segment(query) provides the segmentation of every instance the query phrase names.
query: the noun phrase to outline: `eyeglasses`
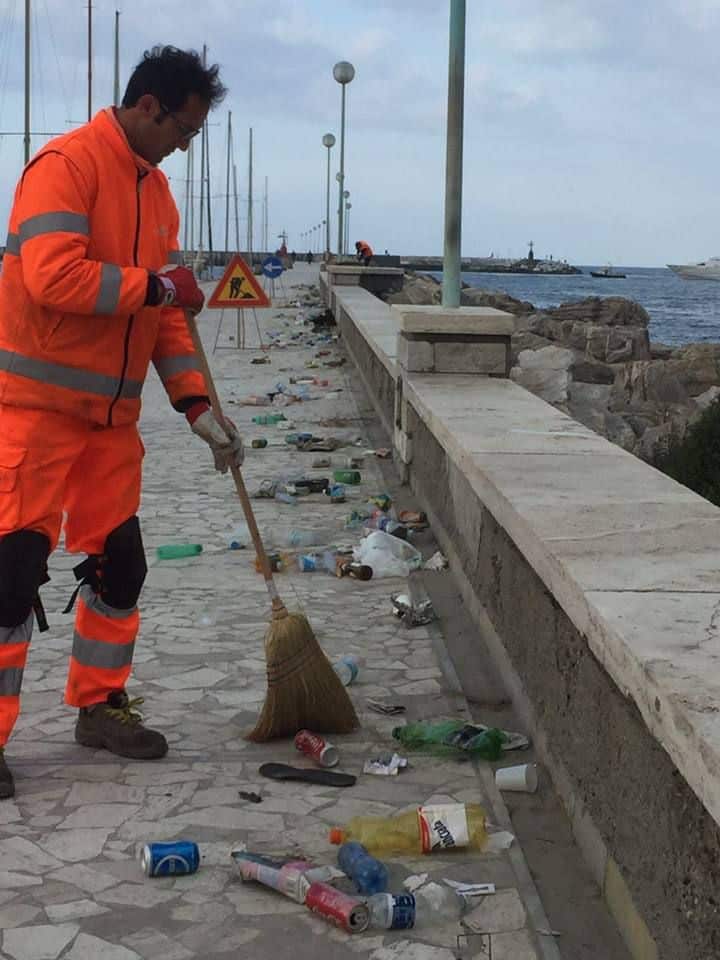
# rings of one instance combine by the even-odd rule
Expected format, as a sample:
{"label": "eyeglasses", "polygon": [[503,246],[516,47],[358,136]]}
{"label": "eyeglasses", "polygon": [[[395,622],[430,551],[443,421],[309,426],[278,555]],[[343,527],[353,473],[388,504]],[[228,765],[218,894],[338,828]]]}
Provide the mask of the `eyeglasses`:
{"label": "eyeglasses", "polygon": [[158,101],[161,111],[172,119],[180,132],[180,139],[184,142],[188,143],[201,132],[201,128],[195,128],[187,124],[181,120],[171,111],[164,106],[162,102]]}

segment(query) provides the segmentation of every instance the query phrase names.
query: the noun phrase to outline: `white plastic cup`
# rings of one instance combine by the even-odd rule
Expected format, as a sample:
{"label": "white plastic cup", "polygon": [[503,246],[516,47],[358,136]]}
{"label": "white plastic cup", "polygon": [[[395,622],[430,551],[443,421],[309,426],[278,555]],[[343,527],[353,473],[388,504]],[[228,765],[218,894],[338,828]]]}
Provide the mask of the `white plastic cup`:
{"label": "white plastic cup", "polygon": [[535,793],[538,786],[537,768],[535,764],[524,764],[497,769],[495,773],[495,781],[498,788],[503,791]]}

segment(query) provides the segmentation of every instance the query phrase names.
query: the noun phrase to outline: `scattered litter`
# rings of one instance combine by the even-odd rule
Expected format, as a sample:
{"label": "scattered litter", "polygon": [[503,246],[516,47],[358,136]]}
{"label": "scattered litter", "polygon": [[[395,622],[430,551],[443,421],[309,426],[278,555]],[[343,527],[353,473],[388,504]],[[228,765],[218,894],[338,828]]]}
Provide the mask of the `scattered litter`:
{"label": "scattered litter", "polygon": [[515,836],[511,832],[505,831],[497,831],[489,834],[485,852],[494,854],[502,852],[510,848],[515,840]]}
{"label": "scattered litter", "polygon": [[369,710],[382,715],[398,715],[404,713],[406,710],[406,706],[402,704],[385,703],[375,699],[368,698],[365,702]]}
{"label": "scattered litter", "polygon": [[313,883],[308,890],[305,901],[306,906],[313,912],[349,933],[359,933],[364,931],[368,928],[370,921],[370,913],[367,905],[356,897],[350,896],[325,883]]}
{"label": "scattered litter", "polygon": [[141,852],[141,866],[146,876],[151,877],[158,877],[184,875],[191,874],[197,871],[200,861],[200,855],[198,845],[191,841],[179,840],[165,843],[157,842],[144,845]]}
{"label": "scattered litter", "polygon": [[378,448],[372,451],[376,457],[383,459],[389,459],[392,455],[392,450],[389,448]]}
{"label": "scattered litter", "polygon": [[485,760],[494,761],[500,758],[504,750],[521,749],[529,746],[529,739],[521,734],[502,730],[480,724],[471,724],[459,719],[436,721],[422,721],[395,728],[392,732],[393,737],[409,749],[415,749],[439,755],[478,756]]}
{"label": "scattered litter", "polygon": [[345,828],[332,828],[329,837],[331,843],[340,845],[348,840],[354,840],[364,845],[370,853],[390,855],[415,855],[419,852],[434,853],[452,848],[484,849],[488,840],[485,811],[479,804],[446,803],[422,805],[388,817],[360,816],[351,818]]}
{"label": "scattered litter", "polygon": [[413,893],[427,882],[429,874],[427,873],[416,875],[409,875],[403,882],[403,887],[411,893]]}
{"label": "scattered litter", "polygon": [[407,758],[402,757],[396,753],[384,752],[376,757],[367,759],[364,764],[362,773],[383,776],[396,776],[401,769],[405,769],[408,764]]}
{"label": "scattered litter", "polygon": [[382,531],[373,531],[354,549],[353,554],[356,560],[371,567],[375,578],[396,576],[407,577],[411,571],[420,567],[422,560],[420,553],[410,544]]}
{"label": "scattered litter", "polygon": [[491,895],[496,893],[496,885],[493,883],[475,883],[455,881],[447,878],[443,878],[444,882],[455,890],[461,895],[465,897],[470,897]]}
{"label": "scattered litter", "polygon": [[339,367],[344,365],[347,361],[345,357],[341,357],[339,358],[330,360],[324,362],[324,366],[334,368]]}
{"label": "scattered litter", "polygon": [[250,395],[239,400],[239,403],[243,405],[260,406],[266,406],[271,404],[270,398],[266,395]]}
{"label": "scattered litter", "polygon": [[258,794],[254,792],[239,791],[239,796],[243,799],[253,803],[257,804],[262,802],[262,797]]}
{"label": "scattered litter", "polygon": [[350,655],[346,655],[332,665],[334,669],[344,686],[349,686],[353,684],[357,677],[359,669],[356,658]]}
{"label": "scattered litter", "polygon": [[533,793],[537,792],[538,782],[537,768],[535,764],[524,764],[503,768],[495,770],[495,783],[501,791]]}
{"label": "scattered litter", "polygon": [[395,616],[402,620],[407,627],[412,627],[426,624],[432,622],[436,615],[432,603],[429,598],[414,604],[407,594],[393,594],[391,600]]}
{"label": "scattered litter", "polygon": [[536,932],[540,935],[545,936],[559,937],[563,935],[561,932],[557,930],[546,928],[536,928]]}
{"label": "scattered litter", "polygon": [[329,469],[332,465],[331,458],[327,457],[319,457],[314,459],[312,463],[312,467],[316,469]]}
{"label": "scattered litter", "polygon": [[201,553],[203,549],[202,545],[198,544],[187,543],[185,544],[174,544],[158,546],[156,551],[158,559],[162,560],[167,559],[176,559],[189,557],[197,555]]}
{"label": "scattered litter", "polygon": [[276,780],[293,780],[338,787],[346,787],[353,786],[356,782],[356,777],[352,775],[318,768],[298,768],[282,763],[269,762],[261,765],[258,772],[263,776]]}
{"label": "scattered litter", "polygon": [[270,357],[267,355],[251,359],[251,364],[263,364],[270,363],[271,361]]}
{"label": "scattered litter", "polygon": [[308,891],[312,883],[328,879],[331,875],[333,867],[317,866],[303,860],[272,857],[235,848],[230,855],[241,878],[244,882],[254,881],[271,888],[301,904],[305,904]]}
{"label": "scattered litter", "polygon": [[427,528],[428,524],[426,515],[423,511],[403,510],[399,512],[397,519],[402,523],[407,526],[417,530],[422,530]]}
{"label": "scattered litter", "polygon": [[295,736],[294,743],[297,750],[314,760],[320,767],[327,768],[335,766],[339,763],[339,753],[337,748],[318,734],[315,734],[308,730],[302,730]]}

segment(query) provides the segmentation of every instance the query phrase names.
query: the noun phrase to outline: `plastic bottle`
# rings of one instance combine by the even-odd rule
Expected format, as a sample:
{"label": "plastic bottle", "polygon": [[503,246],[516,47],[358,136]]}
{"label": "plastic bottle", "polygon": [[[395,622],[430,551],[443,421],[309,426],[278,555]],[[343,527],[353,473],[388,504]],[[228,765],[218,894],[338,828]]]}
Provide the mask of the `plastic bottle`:
{"label": "plastic bottle", "polygon": [[497,761],[501,756],[506,737],[499,729],[469,724],[461,720],[449,720],[437,722],[419,722],[397,727],[392,732],[393,737],[407,748],[423,750],[434,753],[477,756],[489,761]]}
{"label": "plastic bottle", "polygon": [[292,547],[306,547],[326,543],[330,543],[334,537],[327,529],[311,530],[305,530],[291,529],[285,533],[281,534],[282,542]]}
{"label": "plastic bottle", "polygon": [[158,559],[175,559],[188,557],[197,555],[202,552],[202,545],[198,544],[172,544],[170,545],[162,545],[157,548],[157,555]]}
{"label": "plastic bottle", "polygon": [[291,494],[284,490],[277,490],[274,495],[274,499],[280,502],[290,505],[297,506],[297,498]]}
{"label": "plastic bottle", "polygon": [[334,471],[333,478],[336,483],[341,483],[349,485],[358,485],[361,481],[361,476],[360,471],[348,469],[339,469]]}
{"label": "plastic bottle", "polygon": [[364,526],[369,529],[380,530],[385,532],[401,540],[408,540],[409,536],[408,528],[402,524],[385,515],[380,515],[369,518],[364,522]]}
{"label": "plastic bottle", "polygon": [[241,523],[230,532],[227,537],[227,542],[229,550],[239,550],[245,548],[250,542],[250,533],[247,524]]}
{"label": "plastic bottle", "polygon": [[370,854],[363,845],[357,842],[351,841],[341,845],[337,857],[339,867],[352,881],[359,892],[366,895],[381,893],[387,890],[388,880],[388,871],[386,866]]}
{"label": "plastic bottle", "polygon": [[412,927],[432,927],[459,920],[464,910],[464,898],[449,887],[431,881],[413,894],[401,894],[397,896],[381,892],[373,895],[367,901],[371,916],[370,923],[372,927],[384,929],[400,929]]}
{"label": "plastic bottle", "polygon": [[402,893],[395,896],[391,893],[374,893],[368,900],[367,904],[370,911],[370,926],[385,930],[407,930],[415,926],[416,905],[415,898],[412,893]]}
{"label": "plastic bottle", "polygon": [[485,812],[479,804],[452,803],[428,805],[387,818],[367,817],[353,817],[344,828],[333,828],[330,832],[330,843],[339,844],[352,840],[363,844],[371,853],[381,855],[412,855],[463,848],[481,850],[487,840]]}
{"label": "plastic bottle", "polygon": [[346,560],[341,560],[336,563],[335,573],[337,577],[341,578],[346,576],[356,580],[367,581],[373,578],[373,570],[370,566]]}
{"label": "plastic bottle", "polygon": [[358,675],[358,665],[356,659],[351,656],[345,656],[333,664],[334,669],[344,686],[348,686],[352,684]]}
{"label": "plastic bottle", "polygon": [[300,554],[297,558],[297,564],[300,571],[305,572],[325,571],[334,573],[336,564],[334,552],[329,551],[325,551],[321,553]]}

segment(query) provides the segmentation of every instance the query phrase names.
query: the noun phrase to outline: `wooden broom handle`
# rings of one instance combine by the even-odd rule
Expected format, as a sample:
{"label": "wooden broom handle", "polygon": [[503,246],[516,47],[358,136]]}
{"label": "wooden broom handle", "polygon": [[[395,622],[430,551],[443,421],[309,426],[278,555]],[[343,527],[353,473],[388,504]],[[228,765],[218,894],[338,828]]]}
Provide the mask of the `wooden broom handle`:
{"label": "wooden broom handle", "polygon": [[[260,564],[273,608],[276,613],[285,609],[275,585],[269,560],[262,541],[243,478],[239,467],[233,463],[230,467],[237,492]],[[194,316],[191,312],[186,310],[185,315],[187,324],[206,385],[213,412],[221,426],[224,418],[220,401],[210,369]]]}

